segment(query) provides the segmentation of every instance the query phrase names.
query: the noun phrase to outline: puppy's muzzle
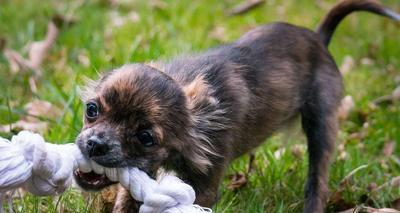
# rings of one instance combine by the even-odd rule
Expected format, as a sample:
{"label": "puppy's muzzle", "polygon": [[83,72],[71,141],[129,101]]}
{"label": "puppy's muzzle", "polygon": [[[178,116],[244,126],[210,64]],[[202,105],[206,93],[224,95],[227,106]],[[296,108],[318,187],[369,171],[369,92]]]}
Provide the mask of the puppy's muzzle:
{"label": "puppy's muzzle", "polygon": [[96,136],[92,136],[88,139],[86,148],[89,155],[89,157],[97,157],[106,155],[110,148],[107,143]]}

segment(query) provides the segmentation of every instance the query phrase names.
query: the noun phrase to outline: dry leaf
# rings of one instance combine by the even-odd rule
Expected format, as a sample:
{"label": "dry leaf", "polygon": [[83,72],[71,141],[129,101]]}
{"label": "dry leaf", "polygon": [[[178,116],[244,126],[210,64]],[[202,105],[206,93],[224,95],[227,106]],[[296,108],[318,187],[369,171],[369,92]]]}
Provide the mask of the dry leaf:
{"label": "dry leaf", "polygon": [[21,187],[14,190],[5,192],[6,193],[0,193],[0,202],[5,200],[12,199],[22,199],[25,195],[28,192],[23,188]]}
{"label": "dry leaf", "polygon": [[396,84],[400,84],[400,75],[396,75],[394,79],[394,81]]}
{"label": "dry leaf", "polygon": [[342,196],[343,192],[351,183],[351,178],[359,171],[368,167],[368,165],[361,165],[353,170],[345,176],[339,184],[339,186],[336,190],[332,192],[329,198],[329,205],[330,205],[337,211],[341,211],[350,208],[354,206],[354,203],[350,203],[345,201]]}
{"label": "dry leaf", "polygon": [[43,118],[50,119],[55,118],[58,114],[59,113],[57,108],[56,108],[49,102],[41,100],[34,100],[25,105],[25,109],[28,115],[26,116],[26,120],[29,121],[37,121],[37,117],[41,117]]}
{"label": "dry leaf", "polygon": [[138,13],[134,11],[131,11],[127,16],[128,20],[132,22],[132,23],[136,23],[140,21],[140,17]]}
{"label": "dry leaf", "polygon": [[166,9],[168,5],[167,4],[165,1],[157,0],[150,0],[149,3],[150,6],[155,9],[162,10]]}
{"label": "dry leaf", "polygon": [[399,86],[389,95],[383,96],[378,98],[373,101],[373,104],[377,105],[384,104],[391,104],[396,101],[399,101],[400,99],[400,86]]}
{"label": "dry leaf", "polygon": [[341,101],[341,103],[338,109],[338,118],[343,121],[347,119],[349,116],[350,112],[354,109],[355,105],[354,101],[352,97],[353,96],[347,95]]}
{"label": "dry leaf", "polygon": [[390,187],[395,188],[400,187],[400,176],[398,176],[391,179],[391,180],[381,185],[371,192],[377,192],[385,188]]}
{"label": "dry leaf", "polygon": [[337,212],[340,213],[399,213],[399,211],[395,210],[396,209],[384,208],[378,209],[370,207],[362,206],[357,206],[357,207],[343,211]]}
{"label": "dry leaf", "polygon": [[129,22],[133,23],[137,23],[140,19],[140,17],[138,13],[134,11],[132,11],[128,14],[124,16],[119,13],[118,11],[114,10],[109,13],[110,23],[111,21],[111,27],[121,27],[129,21]]}
{"label": "dry leaf", "polygon": [[90,60],[87,54],[87,53],[82,51],[82,53],[81,51],[78,55],[78,62],[84,66],[85,67],[89,67],[90,65]]}
{"label": "dry leaf", "polygon": [[392,92],[391,96],[392,94],[393,99],[398,100],[400,99],[400,86],[399,86]]}
{"label": "dry leaf", "polygon": [[394,150],[396,142],[395,144],[395,141],[389,141],[385,143],[382,151],[384,155],[384,156],[389,157],[391,156]]}
{"label": "dry leaf", "polygon": [[225,28],[221,26],[217,26],[213,28],[209,35],[210,35],[211,38],[221,42],[223,42],[227,41],[226,32]]}
{"label": "dry leaf", "polygon": [[[4,54],[10,65],[11,71],[15,73],[22,71],[32,70],[37,76],[41,76],[41,72],[40,68],[49,51],[54,44],[59,34],[59,27],[65,25],[70,25],[75,22],[71,20],[59,15],[56,15],[48,24],[46,36],[42,41],[35,41],[28,45],[28,59],[26,59],[20,54],[13,50],[4,47]],[[30,80],[30,85],[32,90],[36,89],[36,85],[32,83],[34,81]]]}
{"label": "dry leaf", "polygon": [[28,61],[25,59],[18,53],[10,49],[6,48],[4,50],[4,55],[8,62],[9,62],[11,71],[12,73],[16,73],[20,71],[21,70],[26,70],[30,69],[30,66],[29,61]]}
{"label": "dry leaf", "polygon": [[345,145],[344,143],[340,143],[337,147],[338,156],[337,159],[340,160],[346,160],[348,156],[347,151],[346,153]]}
{"label": "dry leaf", "polygon": [[351,133],[347,138],[347,140],[360,140],[364,139],[367,135],[369,126],[369,124],[370,123],[366,122],[364,123],[363,124],[362,129],[358,132]]}
{"label": "dry leaf", "polygon": [[274,156],[276,160],[279,160],[286,151],[287,150],[283,147],[281,148],[280,148],[274,152]]}
{"label": "dry leaf", "polygon": [[50,49],[53,45],[55,41],[59,34],[59,30],[53,22],[48,23],[47,33],[45,39],[41,41],[37,41],[30,44],[29,56],[29,60],[30,68],[35,71],[37,75],[41,75],[40,67],[44,59],[47,55]]}
{"label": "dry leaf", "polygon": [[229,186],[228,184],[228,189],[233,190],[237,190],[241,188],[246,185],[248,181],[246,175],[240,172],[238,172],[236,173],[230,177],[231,180]]}
{"label": "dry leaf", "polygon": [[379,186],[374,182],[373,182],[369,184],[367,188],[368,191],[373,191]]}
{"label": "dry leaf", "polygon": [[35,100],[25,105],[26,116],[24,116],[18,121],[14,123],[7,125],[0,126],[0,132],[10,132],[14,130],[28,130],[39,133],[43,134],[48,128],[48,123],[39,118],[51,119],[55,118],[59,114],[59,110],[54,107],[51,103],[44,101],[39,100]]}
{"label": "dry leaf", "polygon": [[231,9],[226,13],[230,16],[240,15],[250,11],[260,6],[266,2],[263,0],[247,0],[242,3]]}
{"label": "dry leaf", "polygon": [[344,57],[343,62],[339,69],[343,76],[344,75],[348,73],[354,68],[355,64],[354,59],[350,56],[348,55]]}
{"label": "dry leaf", "polygon": [[291,152],[294,156],[295,158],[300,159],[304,157],[302,156],[304,156],[307,149],[307,147],[303,144],[296,144],[292,146]]}
{"label": "dry leaf", "polygon": [[27,130],[43,134],[47,129],[48,128],[48,124],[46,122],[40,121],[34,122],[30,122],[22,120],[21,120],[12,124],[6,125],[1,126],[0,129],[1,132],[6,132],[17,131]]}
{"label": "dry leaf", "polygon": [[370,66],[375,64],[375,63],[371,58],[365,57],[366,58],[362,58],[360,61],[361,64],[363,65]]}

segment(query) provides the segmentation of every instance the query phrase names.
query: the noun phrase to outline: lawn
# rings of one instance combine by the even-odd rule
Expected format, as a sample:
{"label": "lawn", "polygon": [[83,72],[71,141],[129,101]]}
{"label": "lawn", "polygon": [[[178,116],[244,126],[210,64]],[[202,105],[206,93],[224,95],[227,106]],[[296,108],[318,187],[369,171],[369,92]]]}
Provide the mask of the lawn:
{"label": "lawn", "polygon": [[[55,13],[73,17],[75,23],[70,26],[63,25],[60,35],[41,66],[42,75],[36,78],[37,89],[33,92],[29,82],[32,72],[13,72],[4,54],[0,53],[0,125],[6,126],[27,116],[25,105],[35,100],[42,100],[51,103],[56,116],[44,115],[36,119],[48,124],[43,133],[48,141],[59,143],[73,142],[81,127],[83,106],[79,98],[79,86],[83,86],[86,78],[97,78],[98,75],[126,63],[139,62],[169,58],[179,54],[198,52],[236,39],[248,30],[259,25],[276,21],[283,21],[313,29],[336,1],[306,0],[266,0],[265,4],[246,14],[232,17],[226,15],[228,10],[241,2],[240,0],[165,1],[151,0],[134,1],[122,0],[112,7],[106,0],[91,1],[87,0],[56,1],[46,0],[0,0],[0,38],[7,41],[7,47],[23,54],[28,43],[44,38],[48,22]],[[339,27],[329,48],[338,65],[349,71],[345,76],[345,95],[351,95],[356,107],[342,123],[337,144],[338,148],[331,167],[329,184],[331,191],[338,192],[329,207],[329,212],[357,205],[368,205],[376,208],[395,207],[400,195],[399,181],[391,183],[394,178],[400,176],[400,103],[372,106],[372,101],[381,96],[389,94],[400,84],[400,25],[386,19],[366,13],[357,13],[347,18]],[[220,200],[214,208],[215,212],[301,212],[303,204],[303,190],[306,176],[307,158],[305,154],[305,140],[298,125],[269,139],[256,152],[252,171],[247,176],[247,184],[236,190],[228,189],[231,174],[247,173],[249,156],[244,156],[233,163],[221,188]],[[94,212],[97,194],[82,195],[76,190],[71,190],[57,198],[27,196],[14,200],[13,209],[17,212]],[[396,0],[381,1],[395,10],[400,11],[400,3]],[[2,127],[1,137],[9,137],[16,132]]]}

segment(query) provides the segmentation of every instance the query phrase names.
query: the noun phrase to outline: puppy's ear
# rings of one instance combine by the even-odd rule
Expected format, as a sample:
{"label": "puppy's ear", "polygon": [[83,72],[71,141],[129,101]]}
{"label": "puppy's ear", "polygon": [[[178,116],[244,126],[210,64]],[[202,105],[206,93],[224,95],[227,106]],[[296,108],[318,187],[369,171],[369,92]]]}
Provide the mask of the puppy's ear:
{"label": "puppy's ear", "polygon": [[217,100],[214,98],[212,89],[211,88],[204,79],[203,75],[199,75],[191,82],[187,85],[186,84],[183,88],[184,93],[187,98],[187,106],[190,111],[196,110],[196,107],[198,107],[203,104],[213,104],[213,105],[217,104]]}
{"label": "puppy's ear", "polygon": [[202,173],[206,173],[208,168],[212,166],[212,163],[210,159],[216,156],[221,157],[217,150],[215,148],[212,140],[210,136],[215,135],[214,132],[219,131],[225,128],[225,111],[220,108],[218,99],[214,95],[210,85],[205,81],[203,76],[197,76],[193,81],[182,87],[187,101],[187,108],[189,109],[192,126],[189,130],[189,135],[192,140],[187,149],[182,150],[186,159],[190,161],[193,167]]}

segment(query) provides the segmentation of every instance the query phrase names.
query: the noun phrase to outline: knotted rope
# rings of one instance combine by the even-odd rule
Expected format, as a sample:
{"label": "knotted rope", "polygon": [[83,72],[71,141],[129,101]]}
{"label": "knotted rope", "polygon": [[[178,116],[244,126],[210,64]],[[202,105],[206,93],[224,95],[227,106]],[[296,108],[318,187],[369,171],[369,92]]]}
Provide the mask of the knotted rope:
{"label": "knotted rope", "polygon": [[75,144],[67,144],[59,145],[47,143],[40,135],[25,131],[23,131],[9,141],[0,137],[0,199],[2,193],[24,186],[31,193],[39,196],[54,195],[62,193],[72,184],[73,172],[78,169],[85,173],[93,171],[98,174],[104,174],[112,181],[117,181],[124,187],[129,190],[132,197],[139,201],[143,202],[139,211],[141,213],[188,213],[211,212],[211,209],[203,208],[193,204],[195,200],[195,193],[192,187],[177,177],[169,174],[161,176],[158,182],[151,178],[144,172],[136,168],[105,168],[90,160],[85,158]]}

